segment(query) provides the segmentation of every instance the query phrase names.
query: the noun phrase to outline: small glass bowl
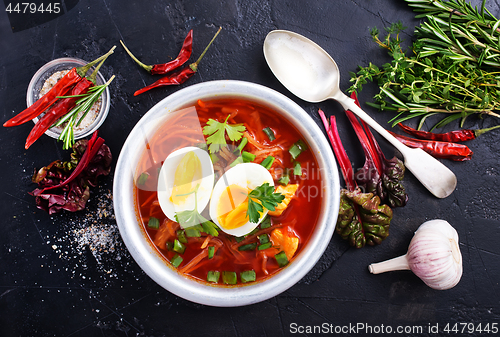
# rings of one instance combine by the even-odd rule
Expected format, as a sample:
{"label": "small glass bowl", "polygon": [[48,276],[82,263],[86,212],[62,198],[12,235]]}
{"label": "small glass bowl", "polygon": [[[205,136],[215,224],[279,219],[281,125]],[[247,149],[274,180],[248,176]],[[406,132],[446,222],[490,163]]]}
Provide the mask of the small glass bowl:
{"label": "small glass bowl", "polygon": [[[59,71],[72,69],[74,67],[79,67],[84,66],[89,62],[76,58],[60,58],[51,61],[44,65],[35,73],[28,86],[26,100],[28,108],[30,106],[39,99],[40,91],[47,79],[53,74]],[[108,114],[110,106],[110,97],[109,88],[107,87],[101,97],[102,100],[98,116],[96,118],[89,126],[81,130],[75,130],[74,139],[79,139],[90,135],[99,128],[106,118]],[[53,128],[46,130],[45,134],[53,138],[59,138],[60,130]],[[100,85],[106,82],[104,78],[99,71],[96,78],[96,85]],[[34,124],[40,119],[37,117],[33,119]],[[91,74],[94,68],[92,68],[88,71],[87,75]]]}

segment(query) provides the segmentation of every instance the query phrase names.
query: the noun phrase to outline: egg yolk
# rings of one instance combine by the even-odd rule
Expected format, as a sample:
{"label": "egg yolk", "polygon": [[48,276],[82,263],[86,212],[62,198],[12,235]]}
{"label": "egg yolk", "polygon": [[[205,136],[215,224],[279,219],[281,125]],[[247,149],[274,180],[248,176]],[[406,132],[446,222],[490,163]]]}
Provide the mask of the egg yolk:
{"label": "egg yolk", "polygon": [[186,200],[195,190],[197,186],[196,181],[202,179],[202,173],[201,162],[197,155],[193,152],[188,152],[181,160],[176,169],[175,174],[173,188],[170,200],[174,205],[180,205],[186,202]]}
{"label": "egg yolk", "polygon": [[222,193],[218,203],[217,211],[219,224],[226,229],[233,229],[241,227],[248,222],[247,209],[248,211],[248,189],[235,184],[234,184],[227,187]]}

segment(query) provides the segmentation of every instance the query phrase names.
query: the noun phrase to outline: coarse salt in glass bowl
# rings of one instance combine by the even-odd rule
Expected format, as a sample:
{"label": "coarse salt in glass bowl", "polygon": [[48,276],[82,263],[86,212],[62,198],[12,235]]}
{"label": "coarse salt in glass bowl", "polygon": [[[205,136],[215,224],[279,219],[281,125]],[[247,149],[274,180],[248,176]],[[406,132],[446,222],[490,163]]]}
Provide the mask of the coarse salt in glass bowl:
{"label": "coarse salt in glass bowl", "polygon": [[[32,78],[28,86],[26,100],[28,108],[42,96],[41,91],[47,80],[54,74],[60,71],[68,71],[75,67],[85,66],[88,62],[77,58],[66,58],[60,58],[50,61],[39,69]],[[86,137],[90,135],[100,127],[106,118],[108,114],[110,106],[110,96],[108,86],[100,97],[100,105],[97,109],[97,115],[93,109],[87,115],[80,126],[74,128],[74,138],[78,139]],[[63,126],[55,128],[50,128],[44,133],[53,138],[59,138]],[[103,85],[106,81],[99,71],[96,78],[96,85]],[[93,72],[94,68],[91,68],[87,73],[87,77]],[[40,119],[37,117],[33,119],[34,124]]]}

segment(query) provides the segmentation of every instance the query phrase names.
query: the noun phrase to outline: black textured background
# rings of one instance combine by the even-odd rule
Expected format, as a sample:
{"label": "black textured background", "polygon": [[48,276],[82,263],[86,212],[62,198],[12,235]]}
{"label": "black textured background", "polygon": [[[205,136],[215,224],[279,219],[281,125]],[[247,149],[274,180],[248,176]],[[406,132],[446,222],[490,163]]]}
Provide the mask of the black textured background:
{"label": "black textured background", "polygon": [[[124,247],[113,219],[110,195],[112,174],[93,192],[86,212],[50,216],[35,207],[33,198],[28,194],[34,187],[30,180],[33,170],[68,155],[54,139],[44,136],[26,151],[23,145],[32,125],[28,124],[12,128],[0,128],[1,216],[0,255],[0,336],[281,336],[293,334],[292,326],[318,326],[323,324],[343,327],[359,323],[379,326],[423,326],[423,333],[408,333],[403,335],[429,336],[428,327],[439,324],[441,335],[462,335],[442,332],[447,323],[500,324],[500,261],[499,131],[488,133],[469,143],[474,155],[470,162],[445,162],[458,176],[458,188],[447,199],[437,199],[424,189],[409,172],[404,180],[410,199],[406,208],[395,210],[390,237],[380,246],[357,250],[349,247],[335,235],[322,259],[302,281],[277,297],[248,307],[216,308],[190,303],[167,292],[141,271]],[[275,78],[265,63],[261,47],[266,34],[272,29],[287,29],[306,35],[327,50],[336,60],[342,73],[341,88],[349,87],[348,72],[371,61],[380,65],[388,60],[386,54],[371,40],[369,29],[375,26],[382,28],[400,19],[408,28],[403,37],[410,42],[415,24],[414,14],[402,0],[228,0],[178,1],[83,0],[66,2],[64,13],[58,17],[9,15],[0,7],[0,117],[3,122],[25,108],[26,88],[33,74],[45,63],[55,58],[68,56],[91,60],[104,53],[114,44],[118,48],[101,69],[106,78],[117,75],[111,87],[112,100],[110,114],[100,130],[116,159],[129,131],[150,108],[166,96],[184,87],[209,80],[232,79],[254,82],[276,89],[294,100],[319,122],[316,112],[319,107],[338,116],[342,136],[355,167],[363,166],[362,151],[339,105],[332,101],[312,105],[293,97]],[[431,290],[409,271],[372,275],[366,270],[369,264],[404,254],[414,232],[423,221],[436,218],[446,219],[456,228],[460,236],[464,273],[460,284],[448,291]],[[203,60],[196,75],[181,86],[155,90],[137,97],[131,96],[135,90],[153,81],[152,77],[134,64],[119,44],[120,38],[145,63],[163,62],[175,57],[188,30],[194,29],[194,58],[198,55],[220,25],[223,30]],[[101,246],[82,241],[80,234],[90,228],[109,237],[97,239]],[[465,127],[484,127],[497,124],[498,120],[470,118]],[[383,126],[393,115],[376,111],[363,106]],[[500,17],[500,3],[488,0],[486,5],[495,16]],[[360,96],[361,102],[370,100],[376,88],[367,86]],[[393,155],[393,149],[380,140],[388,157]],[[463,335],[492,335],[476,332]],[[365,335],[351,332],[346,335]]]}

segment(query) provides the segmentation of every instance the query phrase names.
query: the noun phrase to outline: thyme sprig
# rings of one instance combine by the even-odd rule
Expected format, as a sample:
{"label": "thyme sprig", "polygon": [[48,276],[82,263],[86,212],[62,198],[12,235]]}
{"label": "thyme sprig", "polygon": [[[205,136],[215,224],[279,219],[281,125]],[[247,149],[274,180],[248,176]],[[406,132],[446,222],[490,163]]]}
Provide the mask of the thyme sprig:
{"label": "thyme sprig", "polygon": [[[52,127],[56,127],[66,123],[58,139],[59,140],[63,141],[63,149],[68,149],[72,147],[75,141],[74,136],[74,128],[79,126],[92,107],[98,100],[99,98],[116,76],[113,75],[106,83],[91,87],[84,95],[64,96],[64,98],[73,97],[81,97],[76,103],[75,107],[56,122]],[[80,118],[78,117],[80,113],[82,113]]]}
{"label": "thyme sprig", "polygon": [[428,117],[442,114],[446,115],[432,128],[441,127],[454,120],[461,119],[461,127],[467,117],[474,114],[489,115],[500,118],[500,43],[500,20],[496,19],[483,5],[480,11],[462,0],[441,1],[437,0],[404,0],[417,11],[424,12],[427,21],[416,27],[416,40],[409,51],[404,51],[401,45],[400,32],[406,28],[400,23],[395,23],[386,29],[387,35],[381,39],[377,28],[370,30],[375,43],[386,49],[393,60],[379,67],[371,63],[365,67],[361,67],[357,73],[351,73],[351,85],[348,92],[359,91],[369,80],[378,83],[380,91],[374,98],[376,102],[367,104],[383,110],[393,110],[397,114],[391,121],[393,125],[416,117],[420,118],[419,129]]}

